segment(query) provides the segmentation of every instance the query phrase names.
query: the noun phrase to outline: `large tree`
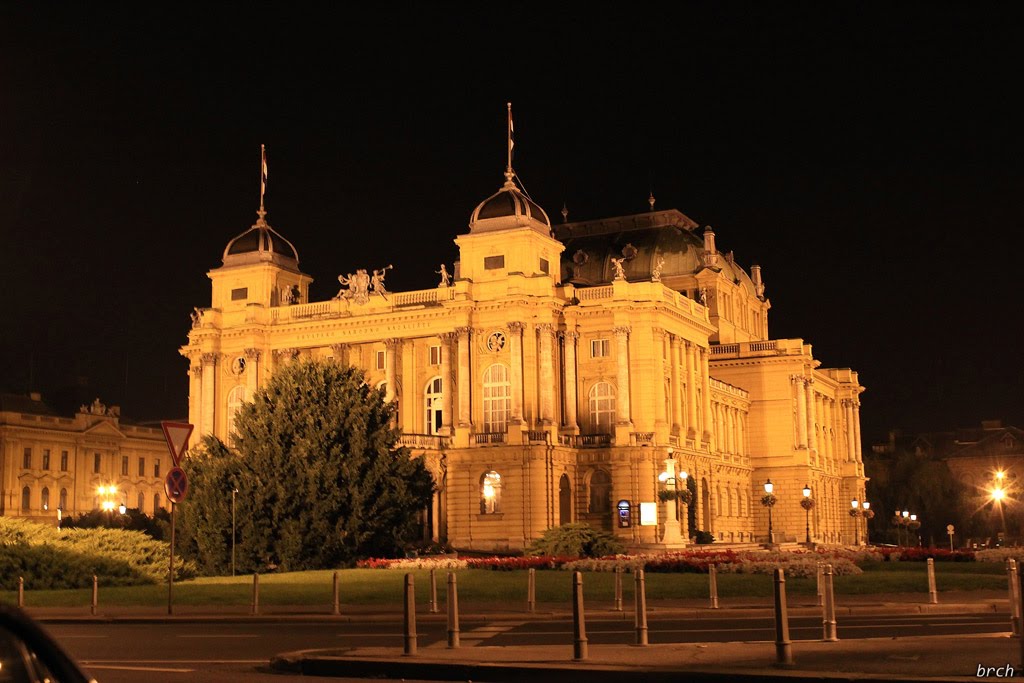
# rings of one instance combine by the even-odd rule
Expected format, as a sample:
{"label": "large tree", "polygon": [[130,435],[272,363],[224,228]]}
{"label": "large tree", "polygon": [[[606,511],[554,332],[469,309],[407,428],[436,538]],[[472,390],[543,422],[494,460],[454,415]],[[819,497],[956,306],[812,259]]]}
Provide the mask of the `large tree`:
{"label": "large tree", "polygon": [[[203,520],[212,521],[221,531],[206,542],[208,554],[225,557],[224,510],[232,488],[237,488],[237,566],[240,571],[261,570],[272,564],[283,570],[327,568],[349,563],[359,556],[398,554],[418,532],[417,514],[431,501],[432,481],[422,461],[398,445],[398,433],[392,426],[396,407],[383,401],[383,393],[368,386],[361,370],[331,362],[295,362],[278,369],[267,385],[242,407],[236,417],[232,454],[207,447],[203,458],[193,458],[189,464],[199,477],[195,484],[216,489],[211,495],[193,491],[188,502],[194,506],[195,531],[202,533]],[[204,568],[223,567],[222,561],[202,561]],[[192,547],[200,554],[204,553],[198,538]]]}

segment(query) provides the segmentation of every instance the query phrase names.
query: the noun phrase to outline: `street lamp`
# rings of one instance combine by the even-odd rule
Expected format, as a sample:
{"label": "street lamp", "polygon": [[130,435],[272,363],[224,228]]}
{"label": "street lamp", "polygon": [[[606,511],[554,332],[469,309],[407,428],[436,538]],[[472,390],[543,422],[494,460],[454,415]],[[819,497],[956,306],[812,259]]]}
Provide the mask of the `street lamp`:
{"label": "street lamp", "polygon": [[874,512],[870,508],[871,503],[867,501],[863,501],[861,506],[862,508],[862,515],[865,519],[865,538],[866,544],[870,544],[869,522],[874,516]]}
{"label": "street lamp", "polygon": [[850,516],[853,517],[855,525],[854,541],[854,545],[860,546],[859,535],[859,517],[860,515],[859,502],[855,497],[851,502]]}
{"label": "street lamp", "polygon": [[761,500],[761,504],[767,508],[768,516],[768,546],[774,545],[774,536],[772,524],[772,508],[776,502],[776,497],[773,492],[774,486],[769,478],[764,485],[765,494]]}
{"label": "street lamp", "polygon": [[231,513],[232,523],[231,546],[231,566],[232,576],[235,576],[235,553],[236,531],[236,524],[235,505],[236,495],[238,491],[237,488],[233,488],[231,494]]}
{"label": "street lamp", "polygon": [[[916,533],[919,528],[920,528],[921,524],[916,514],[910,514],[908,524],[908,530],[913,531],[915,536],[919,542],[914,545],[920,545],[920,540]],[[909,537],[908,539],[908,546],[909,544]]]}
{"label": "street lamp", "polygon": [[808,483],[802,490],[803,498],[801,501],[801,505],[805,510],[805,542],[808,547],[811,547],[811,542],[809,530],[809,511],[814,505],[814,501],[811,497],[812,491]]}

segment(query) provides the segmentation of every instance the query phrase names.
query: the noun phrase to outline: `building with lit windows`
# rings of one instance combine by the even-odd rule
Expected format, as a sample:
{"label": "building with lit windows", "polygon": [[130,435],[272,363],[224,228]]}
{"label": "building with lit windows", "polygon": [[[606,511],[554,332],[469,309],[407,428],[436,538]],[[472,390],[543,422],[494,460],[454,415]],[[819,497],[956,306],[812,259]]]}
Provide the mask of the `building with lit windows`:
{"label": "building with lit windows", "polygon": [[72,418],[57,414],[36,394],[25,396],[2,394],[0,398],[0,515],[22,517],[57,524],[58,515],[71,516],[98,509],[116,510],[122,505],[152,515],[156,509],[166,506],[163,485],[169,458],[161,429],[122,423],[117,406],[107,407],[98,401],[82,406]]}
{"label": "building with lit windows", "polygon": [[[424,459],[438,486],[432,506],[424,514],[426,535],[462,550],[520,550],[550,527],[578,520],[613,531],[632,548],[676,548],[702,529],[726,543],[765,543],[768,531],[763,484],[770,478],[777,500],[773,515],[775,541],[804,541],[803,487],[809,485],[815,502],[810,519],[812,539],[826,543],[854,543],[855,521],[848,513],[852,497],[862,500],[865,480],[860,453],[858,373],[846,368],[823,368],[802,339],[771,339],[768,330],[769,302],[759,266],[745,270],[716,244],[716,234],[675,210],[651,210],[641,214],[552,226],[547,213],[519,188],[510,162],[502,186],[470,212],[468,224],[454,239],[460,254],[452,272],[424,264],[424,273],[435,272],[425,289],[397,293],[383,290],[386,271],[367,264],[340,263],[342,290],[332,300],[308,301],[310,276],[300,270],[297,249],[268,223],[261,205],[256,224],[227,243],[220,266],[210,271],[212,302],[195,313],[188,341],[179,351],[190,361],[189,415],[198,432],[228,439],[236,410],[281,366],[301,358],[332,359],[356,366],[397,405],[403,444]],[[685,486],[693,493],[688,506],[661,492]]]}

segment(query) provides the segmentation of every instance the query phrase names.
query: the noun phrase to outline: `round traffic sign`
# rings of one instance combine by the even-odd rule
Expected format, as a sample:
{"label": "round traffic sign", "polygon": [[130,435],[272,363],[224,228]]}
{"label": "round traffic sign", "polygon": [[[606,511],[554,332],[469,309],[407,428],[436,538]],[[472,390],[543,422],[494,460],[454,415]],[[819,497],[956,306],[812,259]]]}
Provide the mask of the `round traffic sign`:
{"label": "round traffic sign", "polygon": [[172,467],[168,472],[165,479],[165,492],[169,500],[174,503],[180,503],[185,499],[188,489],[188,480],[185,471],[179,467]]}
{"label": "round traffic sign", "polygon": [[946,529],[948,534],[953,534],[955,529],[954,525],[950,524],[946,526]]}

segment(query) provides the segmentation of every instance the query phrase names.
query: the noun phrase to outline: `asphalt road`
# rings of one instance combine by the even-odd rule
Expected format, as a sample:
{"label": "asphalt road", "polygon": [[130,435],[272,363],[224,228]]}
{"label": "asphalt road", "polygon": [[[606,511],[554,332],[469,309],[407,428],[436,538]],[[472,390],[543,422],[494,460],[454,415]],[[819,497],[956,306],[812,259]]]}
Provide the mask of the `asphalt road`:
{"label": "asphalt road", "polygon": [[[149,683],[220,683],[239,680],[260,682],[305,681],[309,678],[270,673],[266,666],[271,656],[282,652],[305,649],[357,647],[393,647],[398,655],[403,643],[400,623],[284,622],[211,623],[207,622],[46,624],[45,628],[102,683],[116,683],[145,680]],[[1004,613],[971,614],[847,616],[838,621],[839,639],[1005,632],[1009,630],[1009,615]],[[775,634],[771,617],[722,617],[697,621],[676,619],[649,621],[649,639],[652,644],[675,642],[714,642],[774,640]],[[565,643],[571,647],[572,621],[558,620],[462,621],[461,638],[462,647]],[[634,636],[632,617],[628,614],[621,620],[588,620],[587,630],[590,644],[632,644]],[[792,617],[789,624],[792,640],[820,640],[822,633],[820,617]],[[418,626],[419,646],[446,642],[445,622],[422,622]]]}

